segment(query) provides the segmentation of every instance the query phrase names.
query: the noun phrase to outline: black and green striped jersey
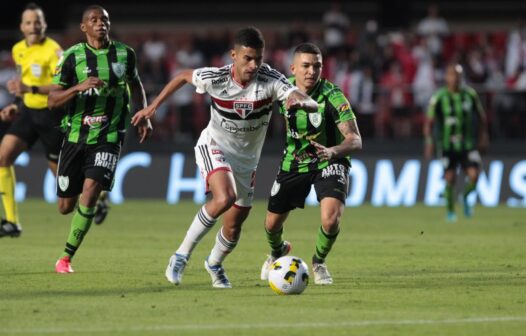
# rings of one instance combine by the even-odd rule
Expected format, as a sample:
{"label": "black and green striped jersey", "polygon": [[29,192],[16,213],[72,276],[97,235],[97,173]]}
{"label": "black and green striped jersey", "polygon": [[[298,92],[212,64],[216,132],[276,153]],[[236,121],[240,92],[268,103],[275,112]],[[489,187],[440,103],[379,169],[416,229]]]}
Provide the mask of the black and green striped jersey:
{"label": "black and green striped jersey", "polygon": [[[305,173],[323,169],[331,163],[338,161],[348,165],[350,164],[350,158],[320,161],[317,157],[315,147],[310,143],[310,139],[328,147],[342,143],[343,137],[337,126],[341,122],[348,121],[356,118],[347,99],[338,87],[325,79],[320,79],[309,95],[317,102],[319,107],[318,112],[310,113],[303,110],[287,111],[283,103],[280,107],[280,112],[285,118],[287,131],[286,146],[280,167],[282,171]],[[288,79],[295,85],[295,78],[293,77]]]}
{"label": "black and green striped jersey", "polygon": [[79,43],[66,50],[57,67],[53,82],[67,89],[85,80],[89,77],[97,77],[105,82],[105,86],[99,89],[94,88],[77,94],[67,105],[67,113],[62,124],[66,129],[66,140],[73,143],[97,144],[104,143],[116,143],[122,140],[129,122],[130,103],[128,83],[139,79],[136,67],[136,58],[134,50],[121,42],[111,41],[106,49],[94,49],[86,43]]}
{"label": "black and green striped jersey", "polygon": [[439,152],[456,152],[469,151],[475,149],[476,143],[477,124],[479,117],[483,112],[481,103],[475,90],[467,86],[463,86],[456,92],[451,92],[445,87],[438,89],[431,98],[427,113],[428,118],[433,119],[435,127],[434,132],[436,147]]}

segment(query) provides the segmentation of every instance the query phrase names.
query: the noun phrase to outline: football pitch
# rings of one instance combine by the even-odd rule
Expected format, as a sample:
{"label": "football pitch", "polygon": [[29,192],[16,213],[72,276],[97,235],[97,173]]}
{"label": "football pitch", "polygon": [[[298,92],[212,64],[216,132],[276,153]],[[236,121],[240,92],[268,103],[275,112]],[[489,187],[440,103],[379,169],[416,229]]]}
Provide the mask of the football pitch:
{"label": "football pitch", "polygon": [[[1,238],[0,246],[0,335],[78,334],[99,335],[427,335],[523,335],[526,328],[526,209],[477,208],[473,219],[467,220],[460,216],[456,224],[444,223],[444,209],[419,206],[412,208],[376,208],[369,206],[346,209],[339,238],[327,261],[335,282],[332,286],[319,287],[311,282],[304,293],[298,296],[277,296],[259,277],[260,268],[268,252],[262,225],[266,209],[263,201],[256,204],[244,227],[240,243],[224,265],[234,288],[230,290],[213,289],[202,263],[213,245],[216,229],[211,232],[195,250],[180,286],[170,285],[163,276],[167,262],[199,207],[192,203],[169,205],[160,201],[128,201],[122,205],[113,205],[106,221],[100,226],[93,225],[73,262],[75,274],[54,274],[54,264],[63,248],[71,217],[59,215],[55,205],[33,200],[19,205],[25,231],[19,239]],[[293,243],[292,255],[302,257],[310,265],[319,219],[319,208],[311,207],[291,213],[285,228],[285,238]]]}

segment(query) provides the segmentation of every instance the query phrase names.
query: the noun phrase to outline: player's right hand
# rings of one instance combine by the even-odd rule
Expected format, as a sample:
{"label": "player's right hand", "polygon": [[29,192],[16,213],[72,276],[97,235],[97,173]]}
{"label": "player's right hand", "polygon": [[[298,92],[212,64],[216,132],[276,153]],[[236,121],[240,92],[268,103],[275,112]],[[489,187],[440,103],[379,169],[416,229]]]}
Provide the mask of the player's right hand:
{"label": "player's right hand", "polygon": [[148,120],[155,114],[156,110],[152,105],[150,105],[145,108],[139,111],[132,117],[131,122],[133,126],[137,126],[138,125],[144,120]]}
{"label": "player's right hand", "polygon": [[86,80],[78,84],[77,87],[78,91],[83,92],[92,88],[100,88],[106,85],[106,83],[102,80],[96,77],[88,77]]}
{"label": "player's right hand", "polygon": [[0,112],[0,120],[4,122],[8,122],[13,121],[18,111],[18,106],[15,104],[10,104],[3,108]]}

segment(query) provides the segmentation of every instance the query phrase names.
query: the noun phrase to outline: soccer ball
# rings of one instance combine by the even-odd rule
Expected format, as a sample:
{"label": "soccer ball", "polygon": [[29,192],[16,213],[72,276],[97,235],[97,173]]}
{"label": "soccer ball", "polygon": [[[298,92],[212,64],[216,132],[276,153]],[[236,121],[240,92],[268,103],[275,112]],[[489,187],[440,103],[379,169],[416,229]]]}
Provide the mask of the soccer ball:
{"label": "soccer ball", "polygon": [[300,294],[304,291],[308,284],[309,275],[306,263],[300,258],[292,256],[285,256],[276,260],[271,266],[268,278],[271,289],[276,293],[281,295]]}

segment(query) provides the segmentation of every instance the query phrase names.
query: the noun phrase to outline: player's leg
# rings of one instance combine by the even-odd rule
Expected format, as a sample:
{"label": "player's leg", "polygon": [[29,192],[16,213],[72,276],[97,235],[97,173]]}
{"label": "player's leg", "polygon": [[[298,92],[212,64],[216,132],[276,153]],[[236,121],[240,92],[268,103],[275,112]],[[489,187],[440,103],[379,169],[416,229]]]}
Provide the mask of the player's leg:
{"label": "player's leg", "polygon": [[332,284],[333,280],[328,270],[326,263],[326,259],[334,244],[340,232],[340,221],[343,213],[349,185],[349,170],[348,166],[338,163],[333,163],[317,174],[314,181],[315,190],[320,201],[321,219],[321,225],[319,228],[316,241],[315,252],[312,258],[313,271],[315,284],[324,285]]}
{"label": "player's leg", "polygon": [[445,169],[444,174],[445,186],[444,197],[446,202],[447,218],[446,216],[447,221],[452,222],[456,222],[457,218],[455,211],[455,194],[456,172],[456,168]]}
{"label": "player's leg", "polygon": [[[99,182],[89,178],[86,178],[83,185],[82,191],[75,214],[72,219],[70,231],[65,245],[65,249],[59,260],[57,261],[56,270],[59,273],[69,273],[73,272],[71,265],[71,261],[81,244],[85,236],[89,230],[94,216],[97,199],[103,187]],[[71,211],[74,206],[70,205],[75,201],[75,198],[66,198],[68,199],[63,199],[61,204],[67,203],[69,207],[65,210]]]}
{"label": "player's leg", "polygon": [[[211,276],[213,286],[217,288],[231,288],[231,285],[225,273],[223,266],[223,261],[236,247],[240,237],[242,225],[248,216],[252,206],[255,184],[256,170],[251,168],[237,169],[232,172],[234,178],[236,195],[235,203],[224,213],[223,220],[223,224],[216,236],[216,240],[213,248],[205,263],[205,268]],[[238,163],[235,167],[241,167]]]}
{"label": "player's leg", "polygon": [[64,252],[56,265],[56,272],[61,273],[72,273],[70,263],[90,228],[93,220],[97,200],[102,190],[111,190],[116,167],[120,154],[120,144],[104,144],[86,147],[66,142],[62,149],[58,168],[57,189],[58,196],[62,198],[59,202],[60,210],[64,213],[73,209],[75,196],[81,194],[76,211],[72,219],[70,231]]}
{"label": "player's leg", "polygon": [[242,225],[248,216],[251,208],[250,206],[241,206],[233,205],[223,214],[223,224],[216,236],[215,244],[205,262],[205,268],[211,276],[213,288],[231,288],[232,286],[226,274],[222,264],[225,259],[235,248],[239,240]]}
{"label": "player's leg", "polygon": [[475,150],[468,153],[467,152],[462,162],[462,167],[466,176],[466,181],[463,192],[463,197],[464,215],[469,218],[473,216],[473,210],[472,206],[468,202],[468,196],[474,191],[475,191],[478,180],[480,174],[480,170],[482,166],[482,162],[481,157],[478,151]]}
{"label": "player's leg", "polygon": [[271,265],[280,257],[288,254],[292,248],[291,244],[283,239],[283,225],[291,210],[304,207],[305,199],[310,191],[311,187],[311,173],[293,173],[281,171],[280,170],[272,187],[270,196],[268,200],[267,213],[264,224],[266,237],[271,251],[261,268],[260,279],[267,280]]}
{"label": "player's leg", "polygon": [[210,231],[217,221],[217,218],[232,206],[235,201],[236,197],[235,181],[231,171],[231,167],[220,148],[211,142],[205,130],[201,136],[195,148],[196,162],[207,185],[207,192],[211,192],[212,196],[210,200],[203,205],[195,216],[187,231],[183,240],[175,252],[170,258],[165,274],[169,282],[178,285],[181,281],[184,270],[193,250],[205,235]]}
{"label": "player's leg", "polygon": [[14,167],[13,165],[16,159],[22,152],[28,148],[27,144],[24,140],[17,136],[12,134],[6,134],[3,138],[0,144],[0,196],[1,194],[5,215],[5,219],[2,219],[0,227],[0,237],[8,236],[17,237],[21,234],[21,227],[19,224],[19,220],[17,204],[15,198],[15,191],[16,179]]}

